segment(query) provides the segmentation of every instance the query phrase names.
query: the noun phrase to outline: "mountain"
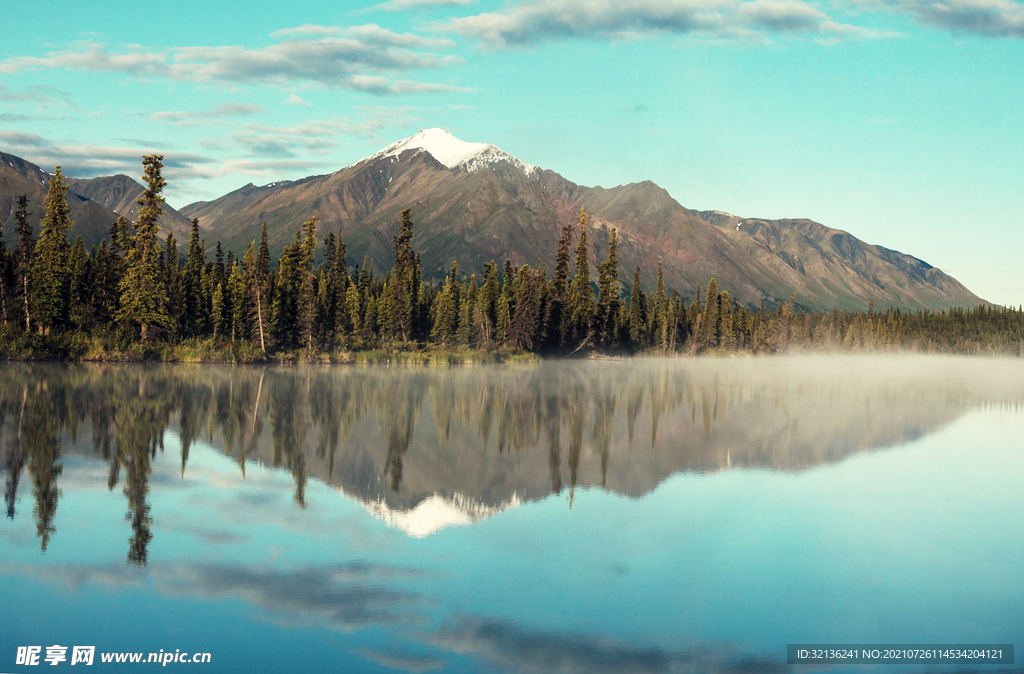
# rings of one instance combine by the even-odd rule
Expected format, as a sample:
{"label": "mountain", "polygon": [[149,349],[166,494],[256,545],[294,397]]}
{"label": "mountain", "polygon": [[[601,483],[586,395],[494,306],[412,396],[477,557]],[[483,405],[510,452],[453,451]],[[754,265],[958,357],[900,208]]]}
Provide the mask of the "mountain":
{"label": "mountain", "polygon": [[[137,218],[140,207],[136,200],[144,193],[144,186],[128,176],[120,174],[86,179],[69,178],[70,192],[95,202],[133,222]],[[165,238],[168,231],[174,232],[179,240],[187,240],[191,233],[191,221],[166,203],[161,206],[163,213],[157,221]]]}
{"label": "mountain", "polygon": [[[136,218],[139,206],[134,200],[145,191],[140,184],[127,176],[117,175],[90,179],[67,178],[69,187],[68,198],[73,224],[67,236],[73,242],[80,234],[88,247],[108,237],[110,225],[122,214],[131,222]],[[30,221],[37,233],[44,211],[44,201],[51,175],[38,166],[19,157],[0,152],[0,221],[9,244],[15,244],[14,217],[17,196],[27,195],[29,200]],[[164,213],[158,221],[165,237],[168,230],[174,232],[177,238],[187,240],[191,229],[191,222],[165,203]]]}
{"label": "mountain", "polygon": [[[27,195],[29,200],[29,220],[37,233],[44,211],[43,205],[50,175],[37,166],[18,157],[0,152],[0,221],[9,245],[16,244],[14,216],[17,196]],[[88,247],[106,237],[109,227],[117,218],[116,214],[101,204],[70,192],[68,198],[73,225],[68,233],[69,239],[73,242],[80,234]]]}
{"label": "mountain", "polygon": [[561,226],[584,209],[591,215],[592,262],[605,256],[610,228],[618,228],[622,282],[627,289],[635,266],[640,265],[645,288],[653,289],[659,261],[663,266],[667,286],[692,299],[697,286],[712,277],[740,303],[774,305],[795,293],[800,308],[865,310],[873,297],[878,308],[941,309],[954,305],[971,306],[985,302],[951,277],[912,256],[863,242],[848,233],[807,220],[770,220],[739,217],[715,211],[692,211],[677,203],[666,190],[649,181],[608,188],[579,186],[553,171],[532,166],[489,144],[464,142],[441,129],[427,129],[332,174],[271,183],[261,187],[250,184],[213,201],[194,203],[180,210],[188,218],[197,217],[208,241],[219,240],[238,254],[257,238],[264,221],[274,255],[290,242],[303,221],[317,215],[321,233],[342,231],[350,265],[357,265],[368,255],[381,270],[391,267],[392,241],[403,209],[411,208],[415,224],[413,244],[422,254],[424,275],[442,278],[455,260],[463,271],[481,272],[484,262],[544,263],[551,271]]}

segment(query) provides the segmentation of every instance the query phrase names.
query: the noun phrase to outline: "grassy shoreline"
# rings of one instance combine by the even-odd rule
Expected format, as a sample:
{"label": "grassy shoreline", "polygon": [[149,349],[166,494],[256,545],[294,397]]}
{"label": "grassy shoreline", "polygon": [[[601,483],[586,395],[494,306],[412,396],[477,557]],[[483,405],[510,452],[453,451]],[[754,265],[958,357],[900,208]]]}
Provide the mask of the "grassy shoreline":
{"label": "grassy shoreline", "polygon": [[541,362],[542,358],[534,353],[505,348],[488,351],[464,348],[456,349],[443,349],[412,344],[361,350],[348,350],[340,347],[330,350],[318,350],[310,354],[304,349],[274,351],[265,355],[249,342],[215,339],[210,337],[185,339],[176,344],[155,343],[143,344],[106,335],[93,335],[75,332],[46,335],[0,332],[0,360],[31,362],[170,363],[237,364],[413,364],[432,365]]}

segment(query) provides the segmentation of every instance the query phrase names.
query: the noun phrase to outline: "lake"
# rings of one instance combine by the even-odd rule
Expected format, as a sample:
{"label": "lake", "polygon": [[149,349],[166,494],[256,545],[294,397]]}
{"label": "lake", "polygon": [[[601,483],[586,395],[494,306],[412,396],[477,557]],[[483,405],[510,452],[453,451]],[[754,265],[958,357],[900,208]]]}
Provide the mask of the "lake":
{"label": "lake", "polygon": [[[71,667],[74,646],[93,646],[95,671],[139,671],[148,665],[100,661],[114,653],[210,654],[206,665],[170,661],[168,668],[212,672],[680,672],[893,671],[892,665],[787,665],[787,643],[1024,644],[1024,360],[919,356],[788,356],[756,359],[649,359],[458,367],[234,367],[178,365],[0,364],[0,453],[5,465],[7,515],[0,526],[0,672],[38,671],[16,659],[38,645],[41,666],[51,646],[68,648],[59,668]],[[988,666],[901,665],[898,672],[990,671]],[[993,668],[1021,673],[1021,664]]]}

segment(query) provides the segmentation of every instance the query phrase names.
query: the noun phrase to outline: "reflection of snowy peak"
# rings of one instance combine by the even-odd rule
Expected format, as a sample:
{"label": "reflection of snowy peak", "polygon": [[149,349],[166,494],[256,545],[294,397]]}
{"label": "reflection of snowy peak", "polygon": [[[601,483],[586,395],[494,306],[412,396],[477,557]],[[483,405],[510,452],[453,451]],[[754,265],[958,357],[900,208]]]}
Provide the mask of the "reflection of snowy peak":
{"label": "reflection of snowy peak", "polygon": [[522,502],[517,495],[513,494],[512,498],[495,506],[487,506],[457,492],[449,499],[436,492],[412,508],[407,510],[393,508],[382,500],[374,501],[363,500],[353,494],[346,493],[343,489],[338,489],[342,494],[355,500],[374,516],[384,521],[387,525],[401,530],[414,538],[422,538],[448,527],[473,524],[505,510],[519,506]]}
{"label": "reflection of snowy peak", "polygon": [[524,162],[491,144],[466,142],[457,138],[445,130],[435,128],[420,131],[412,137],[404,139],[390,145],[364,161],[395,156],[406,150],[424,150],[448,168],[453,169],[459,168],[472,172],[502,161],[508,162],[528,176],[537,171],[535,167]]}

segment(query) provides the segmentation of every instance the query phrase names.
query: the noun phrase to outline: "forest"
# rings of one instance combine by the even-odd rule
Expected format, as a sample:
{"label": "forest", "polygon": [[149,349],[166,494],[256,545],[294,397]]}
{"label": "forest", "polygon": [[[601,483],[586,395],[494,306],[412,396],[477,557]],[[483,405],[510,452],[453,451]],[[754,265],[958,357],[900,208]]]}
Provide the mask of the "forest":
{"label": "forest", "polygon": [[611,229],[607,257],[596,265],[596,286],[591,272],[588,215],[583,211],[563,226],[551,276],[543,264],[487,263],[480,274],[460,272],[456,260],[444,280],[423,279],[419,255],[412,246],[413,224],[409,208],[402,213],[390,269],[380,276],[372,259],[350,267],[342,235],[329,232],[319,241],[317,217],[304,222],[273,265],[265,228],[240,257],[217,244],[211,261],[195,220],[187,249],[170,234],[161,240],[157,223],[164,200],[163,155],[144,156],[144,191],[135,223],[120,217],[110,227],[109,238],[87,251],[81,238],[69,243],[68,189],[59,165],[50,179],[38,238],[29,223],[28,198],[16,199],[14,249],[0,236],[0,358],[13,359],[218,361],[227,362],[454,362],[560,356],[772,354],[794,350],[887,351],[1024,356],[1024,310],[987,305],[938,311],[875,310],[872,298],[867,311],[794,311],[796,295],[772,308],[740,306],[712,279],[687,300],[678,289],[666,289],[659,264],[656,290],[644,292],[638,266],[628,287],[621,283],[615,229]]}

